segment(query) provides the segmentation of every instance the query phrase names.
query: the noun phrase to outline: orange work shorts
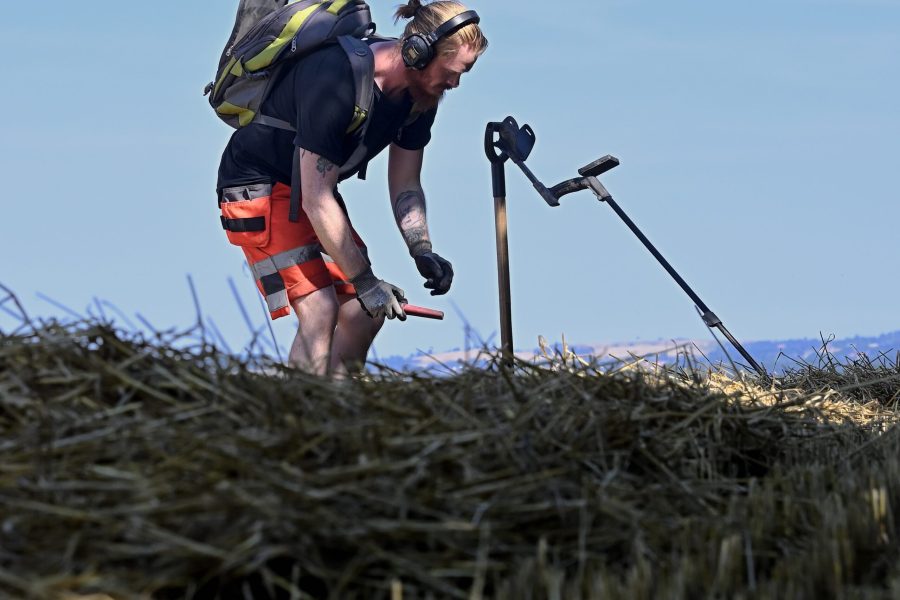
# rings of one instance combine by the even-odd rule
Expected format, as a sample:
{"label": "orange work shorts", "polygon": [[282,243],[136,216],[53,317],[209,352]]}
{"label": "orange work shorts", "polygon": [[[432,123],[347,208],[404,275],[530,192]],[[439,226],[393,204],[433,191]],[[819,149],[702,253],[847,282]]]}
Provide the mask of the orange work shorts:
{"label": "orange work shorts", "polygon": [[[290,301],[333,285],[338,294],[356,294],[353,286],[347,281],[347,277],[334,262],[323,257],[323,249],[305,212],[301,210],[299,223],[289,221],[290,187],[280,183],[273,185],[257,184],[222,189],[219,193],[222,225],[230,242],[242,248],[260,291],[264,297],[273,320],[291,314]],[[352,234],[363,255],[367,256],[365,244],[351,225]]]}

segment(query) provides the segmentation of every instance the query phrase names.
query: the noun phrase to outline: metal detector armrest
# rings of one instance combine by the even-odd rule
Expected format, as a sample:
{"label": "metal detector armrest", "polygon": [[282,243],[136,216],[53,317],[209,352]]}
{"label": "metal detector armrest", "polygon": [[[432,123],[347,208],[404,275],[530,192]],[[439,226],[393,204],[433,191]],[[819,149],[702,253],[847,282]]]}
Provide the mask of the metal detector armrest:
{"label": "metal detector armrest", "polygon": [[498,146],[515,162],[524,162],[530,154],[536,142],[536,135],[529,125],[524,125],[520,128],[514,117],[508,116],[498,127],[499,142]]}
{"label": "metal detector armrest", "polygon": [[550,188],[549,190],[552,195],[558,199],[565,195],[587,189],[588,185],[584,177],[579,177],[564,181]]}

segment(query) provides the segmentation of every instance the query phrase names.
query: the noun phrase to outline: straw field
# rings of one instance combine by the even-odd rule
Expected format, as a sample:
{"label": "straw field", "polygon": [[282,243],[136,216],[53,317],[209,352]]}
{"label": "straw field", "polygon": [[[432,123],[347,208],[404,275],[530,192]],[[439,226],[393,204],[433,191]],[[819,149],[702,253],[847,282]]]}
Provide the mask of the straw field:
{"label": "straw field", "polygon": [[0,596],[14,598],[104,599],[109,598],[474,599],[887,598],[900,596],[900,546],[896,507],[900,507],[900,438],[894,425],[900,414],[900,368],[885,356],[840,364],[825,353],[819,365],[800,365],[777,383],[694,369],[691,361],[666,369],[635,363],[589,365],[562,353],[543,363],[429,373],[381,372],[339,383],[307,376],[258,360],[238,360],[205,344],[188,344],[171,332],[147,339],[95,321],[69,325],[47,323],[0,335]]}

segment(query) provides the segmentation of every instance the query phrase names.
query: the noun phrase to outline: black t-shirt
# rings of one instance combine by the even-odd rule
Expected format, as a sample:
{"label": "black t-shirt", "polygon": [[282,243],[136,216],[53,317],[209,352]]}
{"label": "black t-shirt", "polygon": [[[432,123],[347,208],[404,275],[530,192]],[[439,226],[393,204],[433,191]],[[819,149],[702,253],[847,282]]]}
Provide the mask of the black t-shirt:
{"label": "black t-shirt", "polygon": [[[217,188],[221,188],[262,182],[290,184],[294,145],[320,155],[339,166],[346,162],[356,148],[353,137],[345,134],[353,118],[356,94],[351,65],[345,52],[339,44],[332,44],[316,51],[284,69],[261,107],[262,114],[287,121],[296,129],[296,133],[259,124],[251,124],[235,131],[225,149],[220,164]],[[393,142],[408,150],[417,150],[425,147],[430,140],[436,109],[423,113],[414,121],[404,126],[410,117],[413,101],[407,91],[401,98],[388,98],[373,82],[375,94],[365,137],[368,161]],[[356,173],[344,173],[340,178],[345,179]]]}

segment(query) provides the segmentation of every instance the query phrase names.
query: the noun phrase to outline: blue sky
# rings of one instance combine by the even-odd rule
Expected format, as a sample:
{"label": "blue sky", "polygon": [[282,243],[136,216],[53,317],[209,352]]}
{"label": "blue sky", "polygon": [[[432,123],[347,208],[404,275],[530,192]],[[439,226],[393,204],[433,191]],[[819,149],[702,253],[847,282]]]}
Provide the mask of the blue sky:
{"label": "blue sky", "polygon": [[[368,242],[377,275],[405,288],[411,302],[445,310],[448,320],[389,323],[375,345],[381,356],[464,345],[464,324],[457,312],[485,339],[499,329],[490,170],[481,147],[485,123],[511,115],[532,125],[539,139],[528,164],[548,185],[576,175],[577,167],[610,153],[623,163],[603,179],[618,202],[736,336],[743,340],[872,334],[900,329],[897,230],[900,206],[896,175],[900,144],[900,3],[893,0],[764,0],[752,3],[576,0],[552,4],[493,0],[475,5],[492,46],[442,106],[426,156],[424,178],[435,250],[453,261],[458,278],[449,297],[428,297],[391,219],[383,159],[370,167],[368,182],[348,182],[342,189],[355,225]],[[0,282],[12,288],[34,316],[63,315],[37,295],[43,293],[82,313],[96,296],[163,328],[191,324],[195,315],[186,276],[193,276],[206,313],[236,348],[248,334],[227,282],[233,277],[258,326],[264,320],[239,250],[228,245],[218,223],[214,194],[217,161],[231,131],[214,117],[200,92],[210,78],[233,19],[234,2],[157,2],[152,5],[98,0],[9,6],[0,25],[0,47],[5,58],[0,176],[8,185],[0,231],[4,253]],[[507,169],[515,345],[533,348],[539,335],[587,343],[707,336],[688,299],[611,211],[586,192],[566,198],[560,208],[547,208],[519,172]],[[393,3],[371,3],[382,34],[398,32],[390,19]],[[292,335],[293,318],[278,320],[277,335],[285,346]]]}

